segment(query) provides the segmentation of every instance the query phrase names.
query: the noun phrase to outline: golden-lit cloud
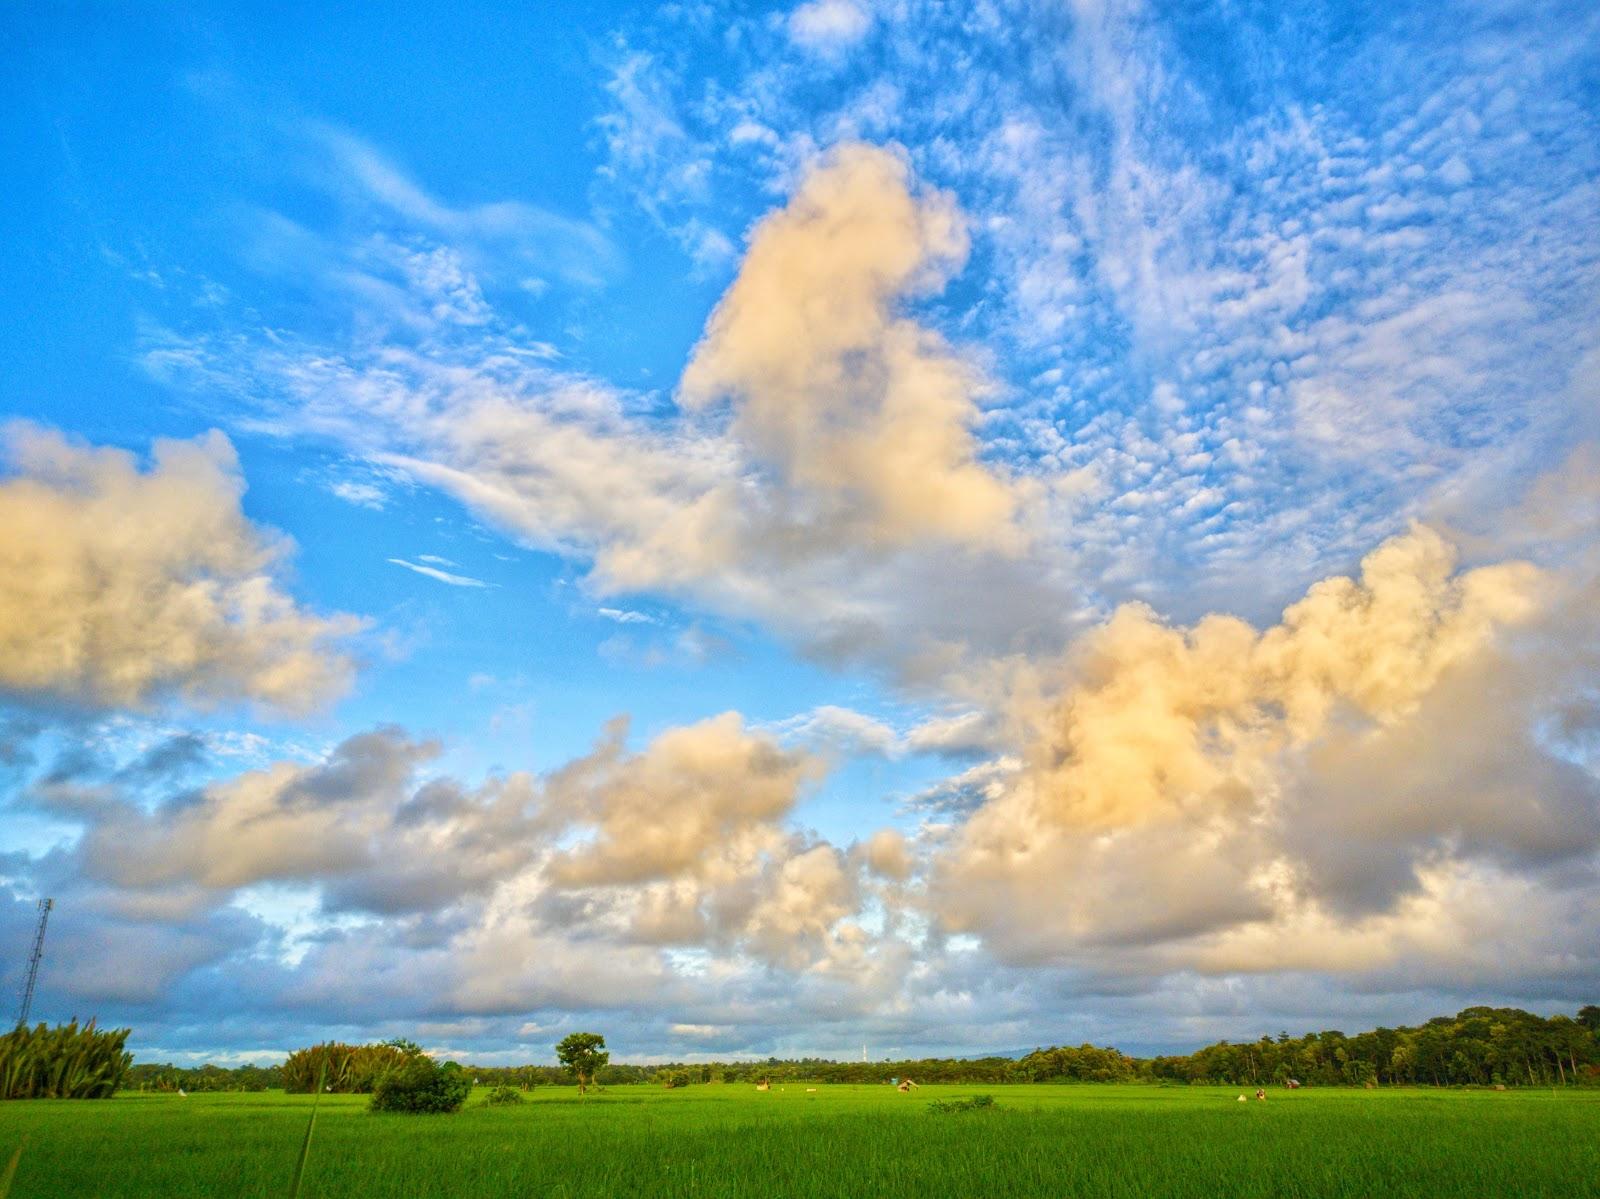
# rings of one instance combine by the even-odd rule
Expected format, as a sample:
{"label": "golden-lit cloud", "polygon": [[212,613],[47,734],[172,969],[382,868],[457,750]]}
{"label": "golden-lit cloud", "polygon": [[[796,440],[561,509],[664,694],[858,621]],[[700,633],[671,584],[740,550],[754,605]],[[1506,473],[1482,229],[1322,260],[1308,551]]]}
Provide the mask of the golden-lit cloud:
{"label": "golden-lit cloud", "polygon": [[738,276],[720,302],[683,377],[680,395],[693,408],[731,397],[734,409],[733,432],[757,461],[770,465],[795,493],[844,507],[869,534],[892,543],[927,536],[986,545],[1006,536],[1017,503],[1013,488],[979,460],[973,431],[982,379],[937,333],[901,313],[903,300],[939,286],[966,258],[968,238],[952,197],[931,189],[913,196],[906,162],[886,149],[847,144],[810,172],[784,208],[766,217],[755,229]]}
{"label": "golden-lit cloud", "polygon": [[390,727],[350,736],[316,763],[280,762],[212,782],[192,795],[148,809],[139,803],[68,788],[42,788],[37,800],[59,816],[81,818],[86,830],[78,850],[88,875],[146,895],[167,894],[203,903],[205,892],[227,893],[259,883],[297,883],[325,888],[325,906],[391,913],[441,909],[468,893],[485,891],[528,864],[540,848],[536,782],[526,773],[494,778],[468,789],[447,778],[418,777],[440,748]]}
{"label": "golden-lit cloud", "polygon": [[623,749],[624,723],[616,722],[593,752],[548,777],[545,793],[547,808],[579,842],[552,854],[540,874],[540,906],[563,921],[579,918],[627,943],[717,947],[797,970],[824,965],[849,943],[861,900],[856,864],[832,845],[807,841],[790,826],[790,816],[805,790],[825,773],[822,760],[808,751],[783,748],[767,734],[748,730],[739,714],[732,712],[664,732],[635,754]]}
{"label": "golden-lit cloud", "polygon": [[1261,633],[1238,618],[1212,614],[1189,629],[1171,627],[1144,605],[1125,605],[1073,650],[1071,686],[1012,712],[1030,727],[1030,774],[1051,819],[1063,825],[1093,829],[1126,826],[1206,802],[1247,802],[1260,794],[1263,767],[1273,754],[1315,738],[1339,710],[1381,723],[1406,715],[1448,667],[1482,648],[1496,627],[1533,614],[1542,577],[1532,564],[1514,562],[1456,573],[1454,550],[1436,531],[1420,525],[1380,546],[1363,560],[1361,578],[1335,577],[1319,582],[1284,612],[1280,624]]}
{"label": "golden-lit cloud", "polygon": [[230,441],[216,431],[192,441],[157,441],[147,471],[126,451],[93,448],[20,422],[4,430],[11,474],[0,482],[0,688],[56,696],[90,704],[135,705],[169,692],[201,705],[242,699],[290,711],[306,711],[345,689],[351,663],[331,645],[359,625],[348,617],[321,618],[304,611],[282,590],[277,575],[286,544],[247,520],[239,507],[244,485]]}
{"label": "golden-lit cloud", "polygon": [[[935,904],[953,928],[983,931],[1004,954],[1047,959],[1097,945],[1159,947],[1311,911],[1380,910],[1416,890],[1419,864],[1449,853],[1528,859],[1581,851],[1600,831],[1578,769],[1550,757],[1528,737],[1529,694],[1498,694],[1499,727],[1481,700],[1520,672],[1498,656],[1506,635],[1545,611],[1556,590],[1553,579],[1524,561],[1458,570],[1454,548],[1431,528],[1416,526],[1368,554],[1358,578],[1336,577],[1317,583],[1265,632],[1231,616],[1209,616],[1190,628],[1172,627],[1141,605],[1124,606],[1079,645],[1054,679],[1035,665],[1016,674],[1008,709],[1022,761],[950,837],[935,874]],[[1512,778],[1544,780],[1538,788],[1501,785]],[[1450,794],[1422,786],[1423,776],[1436,777]],[[1469,779],[1450,762],[1472,762]]]}
{"label": "golden-lit cloud", "polygon": [[865,855],[868,866],[876,874],[895,881],[903,881],[910,875],[913,865],[908,844],[903,834],[891,827],[875,831],[865,843]]}
{"label": "golden-lit cloud", "polygon": [[788,826],[796,801],[824,769],[816,756],[781,746],[731,713],[665,731],[635,752],[626,747],[627,720],[613,721],[594,750],[545,775],[492,775],[474,787],[428,771],[440,748],[391,726],[352,736],[314,763],[282,761],[214,781],[178,800],[148,805],[116,788],[44,780],[30,791],[30,803],[58,818],[82,823],[84,833],[73,852],[85,878],[116,887],[146,914],[192,915],[260,883],[314,888],[324,912],[359,911],[393,917],[441,913],[468,897],[509,905],[537,937],[586,936],[617,946],[713,945],[798,969],[829,957],[848,931],[838,926],[859,910],[858,862],[829,845],[807,839]]}
{"label": "golden-lit cloud", "polygon": [[801,786],[819,775],[818,762],[806,754],[782,749],[771,738],[747,731],[739,714],[731,712],[694,724],[665,731],[638,754],[627,754],[621,742],[626,723],[618,723],[595,751],[552,776],[548,787],[550,802],[568,818],[594,831],[581,846],[557,854],[551,876],[567,887],[635,883],[684,875],[713,876],[728,863],[744,862],[772,849],[781,839],[779,824],[796,803]]}

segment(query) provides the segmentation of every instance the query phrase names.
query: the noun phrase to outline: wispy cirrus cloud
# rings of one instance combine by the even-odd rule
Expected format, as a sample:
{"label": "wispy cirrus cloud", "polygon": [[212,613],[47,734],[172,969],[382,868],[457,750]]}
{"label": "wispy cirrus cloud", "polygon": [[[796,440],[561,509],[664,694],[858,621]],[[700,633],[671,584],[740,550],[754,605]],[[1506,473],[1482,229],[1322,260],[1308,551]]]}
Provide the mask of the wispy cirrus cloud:
{"label": "wispy cirrus cloud", "polygon": [[483,580],[450,572],[424,562],[412,562],[405,559],[389,558],[386,562],[399,566],[416,573],[454,587],[483,588],[489,586]]}
{"label": "wispy cirrus cloud", "polygon": [[351,203],[375,208],[411,233],[423,233],[440,244],[432,249],[393,248],[399,266],[425,290],[441,297],[455,319],[471,323],[486,315],[469,270],[475,275],[500,275],[517,269],[534,279],[549,271],[576,285],[593,286],[603,282],[619,265],[619,253],[609,237],[592,222],[561,215],[539,206],[510,199],[453,205],[426,188],[371,143],[345,129],[321,121],[304,124],[301,132],[322,159],[318,182]]}
{"label": "wispy cirrus cloud", "polygon": [[659,624],[658,619],[646,613],[630,609],[621,609],[609,607],[601,607],[596,610],[601,617],[619,624]]}

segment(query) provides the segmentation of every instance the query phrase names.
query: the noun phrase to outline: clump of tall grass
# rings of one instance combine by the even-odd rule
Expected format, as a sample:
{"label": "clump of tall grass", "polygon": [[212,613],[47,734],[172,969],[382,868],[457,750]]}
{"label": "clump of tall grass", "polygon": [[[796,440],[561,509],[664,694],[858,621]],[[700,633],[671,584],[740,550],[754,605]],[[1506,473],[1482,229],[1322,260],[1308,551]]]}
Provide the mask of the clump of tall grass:
{"label": "clump of tall grass", "polygon": [[513,1087],[504,1084],[494,1087],[483,1101],[484,1105],[489,1106],[516,1105],[524,1102],[523,1096]]}
{"label": "clump of tall grass", "polygon": [[320,1088],[332,1093],[371,1093],[383,1075],[407,1062],[418,1052],[415,1047],[404,1043],[353,1045],[336,1042],[326,1042],[291,1053],[283,1065],[282,1077],[284,1090],[289,1093],[310,1093]]}
{"label": "clump of tall grass", "polygon": [[943,1114],[995,1108],[996,1104],[992,1095],[982,1094],[963,1099],[936,1100],[929,1104],[929,1110],[934,1113]]}
{"label": "clump of tall grass", "polygon": [[42,1023],[32,1027],[20,1027],[0,1037],[0,1099],[46,1098],[108,1098],[123,1082],[133,1056],[123,1048],[131,1029],[99,1030],[93,1020],[80,1027],[77,1021],[51,1028]]}

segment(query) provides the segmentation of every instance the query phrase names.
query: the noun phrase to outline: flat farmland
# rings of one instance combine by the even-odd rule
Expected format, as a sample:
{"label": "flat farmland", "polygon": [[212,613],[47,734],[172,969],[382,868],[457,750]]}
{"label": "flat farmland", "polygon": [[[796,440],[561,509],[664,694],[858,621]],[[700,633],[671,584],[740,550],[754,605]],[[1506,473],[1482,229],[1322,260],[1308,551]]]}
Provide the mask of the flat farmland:
{"label": "flat farmland", "polygon": [[[652,1087],[615,1087],[581,1098],[570,1088],[537,1089],[521,1106],[483,1107],[481,1090],[458,1115],[375,1116],[361,1096],[326,1096],[321,1101],[302,1195],[357,1199],[417,1199],[424,1196],[1076,1196],[1473,1196],[1575,1196],[1600,1194],[1600,1093],[1542,1091],[1274,1090],[1266,1102],[1237,1102],[1238,1088],[1126,1086],[926,1086],[909,1096],[881,1086],[791,1084],[764,1094],[748,1086],[708,1084],[670,1091]],[[12,1199],[72,1196],[286,1196],[313,1098],[267,1093],[199,1095],[125,1094],[108,1101],[31,1101],[0,1104],[0,1162],[27,1136]],[[992,1109],[939,1113],[931,1101],[994,1094]]]}

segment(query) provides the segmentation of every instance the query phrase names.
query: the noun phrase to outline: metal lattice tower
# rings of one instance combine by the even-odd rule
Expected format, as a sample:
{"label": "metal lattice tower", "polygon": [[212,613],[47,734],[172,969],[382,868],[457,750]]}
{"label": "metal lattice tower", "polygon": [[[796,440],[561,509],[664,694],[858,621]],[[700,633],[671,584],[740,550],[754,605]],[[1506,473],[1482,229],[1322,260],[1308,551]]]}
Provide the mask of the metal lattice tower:
{"label": "metal lattice tower", "polygon": [[39,967],[42,959],[43,947],[48,917],[53,905],[53,900],[48,897],[39,901],[38,906],[39,915],[38,922],[23,989],[20,1010],[17,1023],[19,1028],[27,1024],[30,1013]]}

